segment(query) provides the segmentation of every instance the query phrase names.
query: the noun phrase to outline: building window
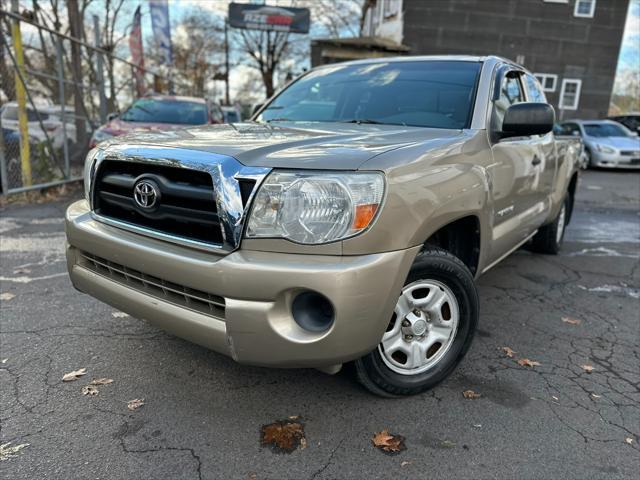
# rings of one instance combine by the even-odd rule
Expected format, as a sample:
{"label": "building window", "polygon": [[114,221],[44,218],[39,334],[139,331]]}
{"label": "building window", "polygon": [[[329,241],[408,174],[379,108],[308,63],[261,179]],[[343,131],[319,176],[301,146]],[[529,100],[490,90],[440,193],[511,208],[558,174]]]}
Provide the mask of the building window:
{"label": "building window", "polygon": [[383,7],[383,17],[386,18],[392,17],[398,15],[400,0],[384,0]]}
{"label": "building window", "polygon": [[580,97],[582,80],[578,79],[563,79],[560,96],[559,108],[566,110],[577,110],[579,103],[579,99]]}
{"label": "building window", "polygon": [[540,73],[533,73],[540,83],[542,87],[544,92],[556,92],[558,76],[554,74]]}
{"label": "building window", "polygon": [[574,16],[577,17],[593,18],[594,16],[596,4],[596,0],[576,0],[574,11]]}

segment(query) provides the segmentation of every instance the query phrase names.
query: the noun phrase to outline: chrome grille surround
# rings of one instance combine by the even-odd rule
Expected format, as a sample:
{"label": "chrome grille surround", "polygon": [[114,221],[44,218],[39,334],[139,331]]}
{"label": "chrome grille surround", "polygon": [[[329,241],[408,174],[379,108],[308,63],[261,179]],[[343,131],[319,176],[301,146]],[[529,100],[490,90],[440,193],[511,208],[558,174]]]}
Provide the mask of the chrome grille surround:
{"label": "chrome grille surround", "polygon": [[[232,157],[190,149],[155,146],[138,146],[126,144],[113,144],[99,149],[92,169],[94,173],[91,178],[90,200],[93,217],[96,221],[154,238],[198,249],[228,253],[238,248],[243,234],[244,224],[253,197],[264,179],[271,169],[263,167],[246,167]],[[221,244],[203,242],[165,233],[97,214],[94,210],[94,192],[95,182],[101,163],[105,160],[144,163],[202,171],[211,174],[214,187],[222,237]],[[251,180],[255,182],[252,192],[244,202],[240,184],[241,180]]]}

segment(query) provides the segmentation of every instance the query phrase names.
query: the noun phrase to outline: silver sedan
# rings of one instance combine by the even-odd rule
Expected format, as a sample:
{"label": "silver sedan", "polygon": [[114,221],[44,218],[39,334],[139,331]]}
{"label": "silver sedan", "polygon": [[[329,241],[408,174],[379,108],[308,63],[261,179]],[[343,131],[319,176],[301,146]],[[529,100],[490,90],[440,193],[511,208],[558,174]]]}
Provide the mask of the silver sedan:
{"label": "silver sedan", "polygon": [[570,120],[562,123],[563,130],[573,135],[580,136],[583,140],[585,147],[585,152],[589,166],[596,167],[640,169],[640,139],[637,135],[616,122],[607,120],[597,121]]}

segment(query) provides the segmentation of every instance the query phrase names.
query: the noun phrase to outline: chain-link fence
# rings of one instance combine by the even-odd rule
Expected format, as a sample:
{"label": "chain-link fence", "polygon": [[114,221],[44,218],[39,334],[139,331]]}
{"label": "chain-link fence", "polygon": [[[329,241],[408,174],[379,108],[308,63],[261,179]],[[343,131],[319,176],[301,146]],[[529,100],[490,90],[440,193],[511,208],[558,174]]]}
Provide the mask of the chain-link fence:
{"label": "chain-link fence", "polygon": [[190,89],[185,85],[175,85],[166,77],[148,69],[141,68],[99,46],[100,28],[98,16],[93,18],[94,45],[44,26],[16,12],[0,10],[0,127],[0,183],[3,195],[51,186],[81,179],[84,156],[89,148],[93,132],[123,106],[135,99],[141,82],[160,92],[170,87],[183,94],[188,94]]}

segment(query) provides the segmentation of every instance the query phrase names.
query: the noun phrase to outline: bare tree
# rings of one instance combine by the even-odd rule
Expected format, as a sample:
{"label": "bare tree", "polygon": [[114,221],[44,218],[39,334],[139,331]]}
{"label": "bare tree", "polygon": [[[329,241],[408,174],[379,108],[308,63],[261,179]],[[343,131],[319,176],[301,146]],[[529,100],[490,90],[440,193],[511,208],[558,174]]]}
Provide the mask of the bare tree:
{"label": "bare tree", "polygon": [[[82,72],[82,58],[80,45],[76,42],[71,41],[72,74],[74,95],[74,105],[76,118],[75,122],[76,128],[77,141],[83,145],[86,143],[86,125],[83,118],[85,111],[83,99],[83,90],[82,83],[83,79]],[[67,0],[67,9],[71,36],[77,39],[81,38],[83,34],[83,19],[80,15],[77,0]]]}

